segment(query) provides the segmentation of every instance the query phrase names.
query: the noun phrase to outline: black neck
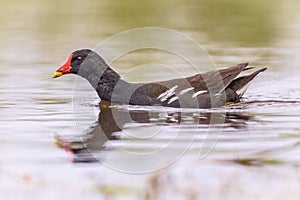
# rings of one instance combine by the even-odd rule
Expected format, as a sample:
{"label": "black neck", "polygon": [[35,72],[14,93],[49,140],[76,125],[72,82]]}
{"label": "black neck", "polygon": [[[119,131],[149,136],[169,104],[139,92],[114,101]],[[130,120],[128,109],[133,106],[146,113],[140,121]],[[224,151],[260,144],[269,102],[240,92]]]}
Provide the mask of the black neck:
{"label": "black neck", "polygon": [[[96,88],[95,88],[98,94],[98,96],[102,99],[100,100],[110,101],[110,102],[115,100],[116,101],[120,101],[120,97],[127,91],[128,87],[131,87],[131,84],[121,79],[120,75],[112,69],[109,66],[104,72],[100,78],[100,79]],[[118,95],[118,97],[115,96]]]}

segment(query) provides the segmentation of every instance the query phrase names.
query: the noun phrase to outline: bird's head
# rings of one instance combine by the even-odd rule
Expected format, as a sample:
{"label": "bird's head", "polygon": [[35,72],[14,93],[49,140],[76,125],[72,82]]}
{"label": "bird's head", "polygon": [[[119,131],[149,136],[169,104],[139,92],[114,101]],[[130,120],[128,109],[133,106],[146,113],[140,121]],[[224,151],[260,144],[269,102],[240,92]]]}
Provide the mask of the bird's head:
{"label": "bird's head", "polygon": [[104,60],[95,52],[89,49],[80,49],[82,50],[77,50],[71,53],[66,62],[54,72],[52,78],[56,78],[66,74],[74,74],[81,75],[85,71],[87,71],[90,67],[89,71],[91,72],[95,71],[96,66],[99,70],[102,66],[103,70],[104,70],[106,66]]}

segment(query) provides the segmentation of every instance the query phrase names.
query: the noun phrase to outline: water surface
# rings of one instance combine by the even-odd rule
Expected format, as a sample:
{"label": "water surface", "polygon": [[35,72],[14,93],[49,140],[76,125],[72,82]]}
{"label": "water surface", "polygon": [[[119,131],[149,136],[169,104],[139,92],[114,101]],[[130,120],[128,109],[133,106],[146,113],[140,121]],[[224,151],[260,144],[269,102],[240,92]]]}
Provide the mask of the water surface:
{"label": "water surface", "polygon": [[[0,11],[0,51],[1,55],[0,102],[0,147],[2,154],[0,161],[0,196],[10,199],[52,199],[57,197],[67,199],[128,198],[162,198],[173,195],[195,197],[200,194],[205,194],[206,199],[230,199],[255,197],[262,199],[299,199],[299,139],[300,135],[299,118],[300,109],[299,68],[299,58],[298,53],[300,49],[299,26],[299,2],[292,0],[285,1],[255,0],[250,2],[194,0],[184,1],[151,1],[142,3],[132,0],[124,2],[100,1],[16,1],[3,2]],[[54,70],[61,65],[73,50],[84,47],[93,48],[108,37],[125,30],[144,26],[155,26],[173,29],[185,33],[205,47],[214,63],[219,67],[231,66],[241,62],[250,62],[251,66],[268,67],[267,71],[260,75],[249,89],[241,103],[216,110],[177,110],[166,108],[131,106],[117,106],[100,110],[98,106],[99,100],[90,92],[86,99],[75,101],[73,89],[75,76],[66,76],[53,80],[51,76]],[[140,73],[128,73],[136,66],[148,63],[161,61],[186,75],[193,74],[195,69],[187,67],[185,62],[165,52],[153,51],[133,52],[112,63],[113,68],[131,82],[163,80],[173,77],[167,68],[159,67],[154,69],[140,68]],[[171,150],[177,157],[160,157],[173,164],[159,172],[142,175],[130,175],[110,168],[105,163],[116,163],[118,167],[134,169],[145,165],[149,161],[123,156],[122,152],[141,154],[153,153],[169,144],[172,140]],[[212,127],[222,130],[212,151],[209,146],[203,146]],[[97,138],[92,132],[99,127],[107,138]],[[110,114],[115,113],[119,116],[126,115],[117,125]],[[86,144],[103,164],[96,162],[94,157],[84,149]],[[225,121],[211,125],[211,116]],[[201,149],[209,153],[205,158],[201,157]],[[83,97],[86,91],[78,91],[77,95]],[[207,66],[201,66],[203,70],[214,70]],[[74,102],[78,109],[74,115]]]}

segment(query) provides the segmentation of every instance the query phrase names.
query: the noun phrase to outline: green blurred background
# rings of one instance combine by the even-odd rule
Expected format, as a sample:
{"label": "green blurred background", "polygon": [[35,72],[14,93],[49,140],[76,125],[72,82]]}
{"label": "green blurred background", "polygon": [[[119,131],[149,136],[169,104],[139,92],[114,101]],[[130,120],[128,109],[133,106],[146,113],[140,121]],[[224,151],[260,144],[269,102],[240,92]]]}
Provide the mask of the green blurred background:
{"label": "green blurred background", "polygon": [[70,44],[77,47],[93,45],[93,39],[98,41],[119,32],[137,27],[156,26],[178,30],[195,37],[201,44],[221,44],[227,46],[245,46],[249,47],[266,46],[272,44],[277,40],[291,32],[289,25],[295,23],[295,17],[298,17],[299,2],[295,0],[254,0],[250,1],[222,0],[189,0],[185,1],[173,0],[167,0],[161,1],[157,0],[147,1],[130,0],[124,1],[95,0],[87,1],[72,1],[68,0],[62,1],[10,0],[12,1],[2,1],[2,5],[0,9],[1,35],[1,44],[13,45],[18,42],[31,41],[33,46],[36,41],[41,41],[46,47],[59,48],[63,48],[65,44]]}

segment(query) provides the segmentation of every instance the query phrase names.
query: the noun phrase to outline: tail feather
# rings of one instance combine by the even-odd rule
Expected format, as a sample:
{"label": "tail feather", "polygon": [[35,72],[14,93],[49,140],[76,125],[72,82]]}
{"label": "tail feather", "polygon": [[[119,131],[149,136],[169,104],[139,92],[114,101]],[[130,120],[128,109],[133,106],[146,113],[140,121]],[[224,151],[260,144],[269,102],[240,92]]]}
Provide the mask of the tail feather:
{"label": "tail feather", "polygon": [[[235,66],[228,68],[220,70],[219,70],[218,74],[221,75],[223,81],[224,87],[220,92],[221,92],[226,89],[231,82],[243,71],[249,69],[247,68],[248,64],[249,63],[242,63]],[[215,80],[216,79],[212,80],[215,81]]]}
{"label": "tail feather", "polygon": [[247,67],[242,71],[248,71],[246,70],[254,69],[254,67]]}
{"label": "tail feather", "polygon": [[243,95],[246,91],[252,82],[255,77],[260,73],[266,70],[268,68],[263,68],[261,69],[256,71],[249,75],[240,77],[234,80],[229,84],[227,88],[229,88],[236,92],[239,97],[242,97]]}

